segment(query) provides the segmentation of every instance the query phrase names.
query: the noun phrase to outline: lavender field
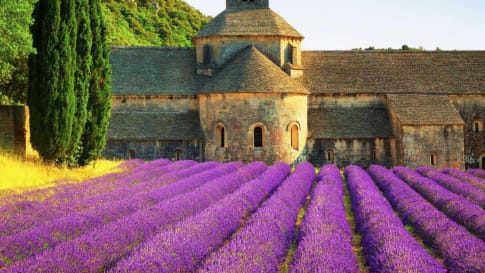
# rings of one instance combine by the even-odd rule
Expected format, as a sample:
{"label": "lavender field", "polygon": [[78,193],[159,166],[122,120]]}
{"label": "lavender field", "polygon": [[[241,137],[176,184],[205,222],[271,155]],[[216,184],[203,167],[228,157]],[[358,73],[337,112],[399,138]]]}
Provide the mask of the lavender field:
{"label": "lavender field", "polygon": [[110,174],[75,184],[70,184],[0,198],[0,272],[296,272],[427,272],[485,272],[485,170],[469,170],[465,172],[449,169],[395,167],[392,171],[375,164],[366,170],[352,165],[342,171],[333,165],[326,165],[316,170],[310,163],[302,163],[293,169],[283,162],[270,166],[260,162],[244,164],[240,162],[227,163],[184,161],[173,162],[161,159],[150,162],[133,160],[123,163],[123,172]]}

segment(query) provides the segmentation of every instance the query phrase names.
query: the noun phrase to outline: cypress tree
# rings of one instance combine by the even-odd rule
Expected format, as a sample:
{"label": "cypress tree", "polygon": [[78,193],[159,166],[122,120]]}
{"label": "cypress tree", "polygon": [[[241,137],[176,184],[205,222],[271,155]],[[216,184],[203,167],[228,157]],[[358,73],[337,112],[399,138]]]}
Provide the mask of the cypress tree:
{"label": "cypress tree", "polygon": [[91,71],[91,79],[89,91],[89,99],[87,109],[88,113],[88,117],[84,132],[82,139],[83,149],[79,163],[80,165],[84,165],[97,158],[100,157],[106,143],[107,132],[111,108],[111,67],[109,61],[109,55],[110,49],[107,44],[106,29],[103,19],[101,9],[101,4],[100,0],[89,0],[90,6],[91,29],[93,34],[92,59],[93,65]]}
{"label": "cypress tree", "polygon": [[30,109],[31,143],[44,160],[63,160],[71,144],[72,129],[76,104],[74,88],[76,33],[75,2],[70,0],[41,0],[37,3],[34,14],[35,22],[33,29],[33,45],[37,50],[37,54],[30,57],[29,86],[29,97],[28,101]]}
{"label": "cypress tree", "polygon": [[75,76],[75,90],[77,102],[75,116],[75,121],[73,125],[71,146],[69,148],[67,162],[72,165],[77,165],[82,149],[82,143],[81,138],[86,125],[87,115],[87,106],[89,95],[89,89],[91,77],[92,58],[91,54],[92,48],[92,42],[93,38],[91,29],[91,25],[89,10],[89,4],[88,0],[78,0],[76,9],[77,13],[77,23],[78,27],[77,34],[76,52],[77,56]]}

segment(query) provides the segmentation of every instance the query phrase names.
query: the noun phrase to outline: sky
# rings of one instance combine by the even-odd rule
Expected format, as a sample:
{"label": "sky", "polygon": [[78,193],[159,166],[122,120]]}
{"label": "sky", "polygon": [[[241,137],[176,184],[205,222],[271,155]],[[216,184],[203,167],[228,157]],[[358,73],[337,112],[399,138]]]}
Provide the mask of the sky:
{"label": "sky", "polygon": [[[422,47],[428,50],[434,50],[438,47],[444,50],[485,50],[485,0],[409,0],[405,1],[389,0],[369,0],[365,1],[349,0],[332,1],[326,0],[269,0],[271,9],[280,15],[305,37],[302,44],[304,50],[347,50],[355,48],[365,48],[371,46],[378,48],[400,48],[404,44],[413,47]],[[184,0],[206,15],[215,16],[225,9],[225,0]]]}

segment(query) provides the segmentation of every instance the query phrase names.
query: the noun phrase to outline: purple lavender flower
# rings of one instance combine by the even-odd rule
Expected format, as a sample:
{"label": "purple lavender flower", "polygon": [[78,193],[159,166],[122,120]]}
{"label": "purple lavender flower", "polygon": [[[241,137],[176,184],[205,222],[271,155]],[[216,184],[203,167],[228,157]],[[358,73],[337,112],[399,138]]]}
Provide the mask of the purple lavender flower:
{"label": "purple lavender flower", "polygon": [[468,169],[466,172],[466,173],[471,174],[476,177],[480,178],[481,179],[479,183],[481,184],[485,184],[485,170],[483,169]]}
{"label": "purple lavender flower", "polygon": [[[431,179],[422,176],[413,170],[403,167],[394,167],[394,172],[399,176],[415,190],[443,212],[449,217],[468,228],[481,238],[485,240],[485,211],[476,204],[469,201],[463,197],[449,191]],[[439,173],[432,175],[436,180],[451,187],[450,184],[455,183],[452,179],[453,179],[444,174]]]}
{"label": "purple lavender flower", "polygon": [[357,166],[350,166],[344,169],[355,215],[356,225],[356,229],[362,236],[362,244],[366,260],[373,272],[447,272],[444,268],[434,260],[406,229],[401,221],[394,212],[391,206],[378,189],[370,177],[363,169]]}
{"label": "purple lavender flower", "polygon": [[[449,175],[453,176],[470,184],[481,189],[482,192],[485,191],[485,178],[480,176],[480,174],[485,174],[484,170],[477,169],[473,170],[468,170],[467,172],[463,172],[459,170],[451,168],[445,168],[442,172]],[[468,172],[474,172],[475,174],[473,174]],[[477,178],[476,174],[479,174]]]}
{"label": "purple lavender flower", "polygon": [[268,194],[283,181],[290,171],[289,166],[283,162],[272,167],[260,176],[244,185],[235,192],[227,196],[202,212],[186,219],[173,227],[160,233],[146,243],[137,251],[119,263],[111,272],[182,272],[193,271],[195,266],[202,261],[210,253],[219,246],[236,230],[243,220],[244,216],[251,213]]}
{"label": "purple lavender flower", "polygon": [[342,182],[342,178],[339,169],[334,165],[325,165],[320,170],[318,178],[318,182],[315,188],[303,222],[301,227],[300,236],[300,241],[295,256],[293,264],[290,268],[290,273],[309,272],[322,272],[333,273],[358,272],[358,266],[356,257],[353,252],[351,244],[352,240],[352,234],[348,221],[347,223],[344,202],[344,190]]}
{"label": "purple lavender flower", "polygon": [[198,272],[236,272],[240,273],[249,272],[264,272],[266,273],[277,272],[277,265],[285,258],[286,254],[294,235],[295,223],[298,211],[305,201],[315,176],[315,172],[313,166],[308,163],[298,165],[295,171],[259,209],[250,218],[245,226],[238,232],[237,232],[227,244],[215,252],[203,263]]}
{"label": "purple lavender flower", "polygon": [[[433,180],[450,191],[454,193],[458,194],[470,201],[484,208],[485,208],[485,191],[481,190],[481,189],[463,181],[456,176],[448,175],[433,169],[416,168],[417,172]],[[463,176],[465,175],[463,172]]]}
{"label": "purple lavender flower", "polygon": [[167,200],[151,207],[139,210],[133,214],[106,225],[100,227],[88,233],[73,240],[59,244],[54,248],[28,259],[19,262],[7,268],[4,272],[35,271],[58,272],[98,272],[103,271],[112,266],[125,255],[134,250],[143,242],[157,233],[163,228],[167,226],[199,212],[235,190],[241,185],[261,174],[266,168],[266,164],[258,162],[252,163],[237,170],[243,163],[235,162],[222,165],[214,169],[209,173],[200,173],[189,178],[194,181],[208,181],[204,185],[186,193]]}
{"label": "purple lavender flower", "polygon": [[[444,258],[449,271],[453,273],[464,272],[485,272],[485,245],[483,241],[470,234],[464,227],[457,224],[432,205],[398,177],[390,171],[381,166],[373,165],[368,170],[375,182],[384,193],[395,209],[401,214],[404,221],[412,225],[415,229],[427,243],[437,249],[441,253]],[[415,172],[407,168],[399,167],[395,167],[393,171],[401,176],[410,178],[414,176]],[[415,272],[428,272],[425,270],[418,270]]]}

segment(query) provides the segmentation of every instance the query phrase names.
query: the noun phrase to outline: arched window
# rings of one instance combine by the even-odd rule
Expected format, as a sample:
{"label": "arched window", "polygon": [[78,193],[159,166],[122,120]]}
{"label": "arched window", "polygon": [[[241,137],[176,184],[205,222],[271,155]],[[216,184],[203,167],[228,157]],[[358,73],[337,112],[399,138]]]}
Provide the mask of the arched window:
{"label": "arched window", "polygon": [[224,148],[225,146],[225,128],[222,126],[220,126],[219,129],[219,147]]}
{"label": "arched window", "polygon": [[377,160],[377,151],[375,148],[371,150],[371,160],[373,161]]}
{"label": "arched window", "polygon": [[481,169],[485,169],[485,154],[482,154],[480,157],[480,162],[479,160],[480,166]]}
{"label": "arched window", "polygon": [[254,147],[263,147],[263,128],[259,126],[256,126],[254,129]]}
{"label": "arched window", "polygon": [[135,152],[132,148],[130,151],[129,149],[129,159],[133,159],[136,158]]}
{"label": "arched window", "polygon": [[475,120],[473,126],[473,131],[476,133],[482,132],[483,130],[483,122],[480,120]]}
{"label": "arched window", "polygon": [[335,157],[334,150],[330,149],[328,149],[326,153],[327,158],[327,162],[333,163],[335,159]]}
{"label": "arched window", "polygon": [[295,124],[291,126],[291,147],[296,150],[300,149],[299,148],[299,129],[297,125]]}
{"label": "arched window", "polygon": [[437,166],[437,159],[438,161],[437,155],[436,153],[432,153],[430,156],[430,165],[433,166]]}

